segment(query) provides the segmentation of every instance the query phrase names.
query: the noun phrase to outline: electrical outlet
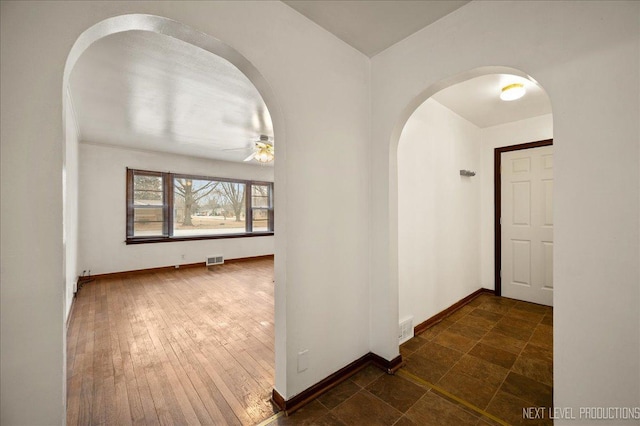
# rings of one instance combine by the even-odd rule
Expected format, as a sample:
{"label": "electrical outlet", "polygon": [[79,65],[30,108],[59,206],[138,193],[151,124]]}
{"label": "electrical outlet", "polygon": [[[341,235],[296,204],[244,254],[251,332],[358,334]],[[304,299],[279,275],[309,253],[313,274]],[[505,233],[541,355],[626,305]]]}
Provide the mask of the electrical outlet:
{"label": "electrical outlet", "polygon": [[309,364],[309,360],[308,356],[309,350],[307,349],[302,351],[298,352],[298,361],[297,372],[300,373],[308,369]]}

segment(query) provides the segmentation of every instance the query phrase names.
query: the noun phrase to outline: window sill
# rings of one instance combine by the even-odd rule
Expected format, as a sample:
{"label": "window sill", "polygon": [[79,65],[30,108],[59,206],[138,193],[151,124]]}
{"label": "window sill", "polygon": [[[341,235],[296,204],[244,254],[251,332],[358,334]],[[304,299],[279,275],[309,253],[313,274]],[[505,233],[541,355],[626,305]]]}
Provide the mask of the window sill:
{"label": "window sill", "polygon": [[196,236],[174,237],[134,237],[128,238],[124,241],[127,245],[136,244],[157,243],[187,241],[208,240],[220,239],[243,238],[269,236],[273,236],[275,232],[256,232],[254,233],[243,233],[223,235],[210,235]]}

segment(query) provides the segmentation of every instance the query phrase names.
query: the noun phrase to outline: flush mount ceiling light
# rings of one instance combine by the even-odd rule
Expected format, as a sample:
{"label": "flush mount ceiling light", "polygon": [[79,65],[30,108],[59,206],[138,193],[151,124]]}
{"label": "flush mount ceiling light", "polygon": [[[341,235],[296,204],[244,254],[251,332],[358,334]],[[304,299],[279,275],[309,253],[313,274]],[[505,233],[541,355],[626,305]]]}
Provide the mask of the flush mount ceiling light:
{"label": "flush mount ceiling light", "polygon": [[509,101],[516,100],[522,97],[526,93],[526,89],[522,83],[513,83],[502,87],[500,95],[500,99],[504,101]]}

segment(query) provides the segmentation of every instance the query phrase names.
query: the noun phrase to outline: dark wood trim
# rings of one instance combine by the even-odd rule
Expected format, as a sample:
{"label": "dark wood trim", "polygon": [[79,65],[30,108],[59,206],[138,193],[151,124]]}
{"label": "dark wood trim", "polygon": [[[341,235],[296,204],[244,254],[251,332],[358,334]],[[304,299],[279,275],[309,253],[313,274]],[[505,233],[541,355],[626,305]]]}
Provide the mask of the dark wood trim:
{"label": "dark wood trim", "polygon": [[[115,278],[138,274],[144,274],[171,271],[177,269],[183,269],[199,267],[205,267],[207,262],[195,262],[197,263],[183,264],[179,265],[158,267],[127,271],[124,271],[80,277],[78,281],[78,290],[82,284],[99,278]],[[263,255],[259,256],[231,259],[225,259],[225,263],[237,263],[254,260],[274,258],[274,255]]]}
{"label": "dark wood trim", "polygon": [[71,302],[71,306],[65,322],[65,331],[69,331],[68,330],[70,324],[71,318],[74,312],[75,308],[76,295],[75,292]]}
{"label": "dark wood trim", "polygon": [[225,259],[225,263],[240,263],[244,262],[249,261],[259,260],[274,259],[274,255],[272,254],[267,254],[269,255],[264,255],[254,256],[239,258],[229,259]]}
{"label": "dark wood trim", "polygon": [[133,204],[133,169],[126,168],[126,220],[126,236],[133,235],[133,219],[134,215]]}
{"label": "dark wood trim", "polygon": [[186,237],[134,237],[126,239],[125,242],[128,245],[137,244],[160,243],[182,241],[212,240],[217,239],[246,238],[268,236],[273,236],[275,232],[256,232],[252,233],[225,234],[219,235],[209,235]]}
{"label": "dark wood trim", "polygon": [[285,411],[286,414],[286,401],[282,395],[274,388],[272,391],[272,400],[275,405],[282,411]]}
{"label": "dark wood trim", "polygon": [[367,366],[371,362],[370,353],[368,353],[315,384],[286,401],[281,395],[275,396],[277,392],[273,390],[273,402],[288,415],[325,392],[331,389],[358,372]]}
{"label": "dark wood trim", "polygon": [[177,269],[182,269],[198,267],[205,267],[206,263],[204,262],[198,262],[196,263],[185,264],[179,265],[158,267],[126,271],[114,272],[110,273],[98,274],[89,276],[81,277],[81,283],[92,280],[106,278],[115,278],[122,277],[130,275],[143,274],[162,272],[166,272]]}
{"label": "dark wood trim", "polygon": [[[126,212],[127,216],[125,244],[143,244],[169,242],[206,240],[249,237],[274,235],[273,228],[273,205],[270,206],[269,227],[269,232],[252,232],[253,225],[251,203],[251,185],[268,185],[272,198],[274,185],[272,182],[212,177],[208,176],[183,174],[127,168],[126,196],[127,203]],[[174,226],[174,182],[176,178],[181,179],[204,180],[223,182],[239,183],[245,185],[245,232],[234,234],[200,235],[194,236],[173,236]],[[133,187],[135,174],[141,174],[161,177],[163,181],[163,235],[144,237],[134,237],[134,194]]]}
{"label": "dark wood trim", "polygon": [[200,175],[183,174],[179,173],[173,173],[169,172],[165,174],[172,176],[170,178],[177,179],[206,180],[220,182],[237,183],[250,184],[250,183],[262,185],[271,184],[272,182],[261,181],[249,180],[245,179],[225,178],[216,177]]}
{"label": "dark wood trim", "polygon": [[269,206],[268,217],[269,231],[274,232],[275,226],[274,205],[275,196],[274,193],[274,184],[270,182],[270,193]]}
{"label": "dark wood trim", "polygon": [[274,183],[267,183],[270,188],[269,206],[268,209],[268,229],[270,232],[274,232],[274,220],[275,222],[274,213]]}
{"label": "dark wood trim", "polygon": [[245,229],[247,233],[253,233],[253,211],[252,206],[253,202],[252,195],[253,190],[252,187],[252,182],[247,182],[245,185]]}
{"label": "dark wood trim", "polygon": [[553,145],[553,139],[538,141],[502,147],[495,148],[494,153],[494,254],[495,258],[494,265],[494,274],[495,295],[501,296],[501,221],[501,154],[507,152],[535,148]]}
{"label": "dark wood trim", "polygon": [[[169,235],[169,224],[170,216],[169,205],[170,189],[167,185],[166,173],[154,171],[147,171],[127,168],[126,169],[126,220],[126,240],[133,238],[135,224],[134,219],[135,211],[136,207],[134,203],[134,178],[136,174],[160,177],[162,181],[162,215],[163,219],[162,226],[162,235],[154,238],[165,238]],[[138,209],[148,208],[148,206],[137,206]],[[152,206],[153,209],[160,206]]]}
{"label": "dark wood trim", "polygon": [[383,370],[388,374],[393,374],[404,365],[401,354],[389,361],[378,355],[373,353],[369,353],[370,359],[371,357],[371,362]]}
{"label": "dark wood trim", "polygon": [[272,402],[289,416],[295,411],[324,393],[328,391],[371,364],[375,365],[391,375],[403,365],[401,354],[390,361],[370,352],[363,356],[291,398],[287,400],[274,389],[272,392]]}
{"label": "dark wood trim", "polygon": [[482,294],[494,294],[494,291],[486,288],[480,288],[442,311],[414,327],[414,335],[417,335],[434,325],[438,323],[464,306]]}
{"label": "dark wood trim", "polygon": [[184,179],[201,180],[207,180],[223,182],[238,183],[252,183],[262,185],[271,185],[274,183],[267,181],[251,180],[243,179],[227,178],[198,175],[178,173],[166,172],[161,172],[148,170],[136,169],[131,169],[127,168],[127,170],[130,170],[135,173],[139,173],[159,176],[168,175],[172,178]]}
{"label": "dark wood trim", "polygon": [[174,229],[174,191],[175,191],[173,179],[168,175],[164,174],[163,177],[163,182],[165,190],[163,205],[163,214],[165,222],[163,225],[163,232],[166,237],[173,235]]}

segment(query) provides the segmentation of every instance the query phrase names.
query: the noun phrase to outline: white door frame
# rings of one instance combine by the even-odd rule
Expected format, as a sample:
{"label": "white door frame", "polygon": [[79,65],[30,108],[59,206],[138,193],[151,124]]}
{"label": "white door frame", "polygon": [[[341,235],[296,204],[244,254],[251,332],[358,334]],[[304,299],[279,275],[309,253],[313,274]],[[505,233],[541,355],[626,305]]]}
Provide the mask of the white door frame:
{"label": "white door frame", "polygon": [[516,151],[553,145],[553,139],[543,140],[515,145],[500,147],[494,149],[494,219],[495,241],[495,267],[494,271],[495,275],[495,296],[502,296],[501,275],[501,255],[502,251],[501,242],[501,225],[500,221],[501,215],[501,154],[504,152]]}

